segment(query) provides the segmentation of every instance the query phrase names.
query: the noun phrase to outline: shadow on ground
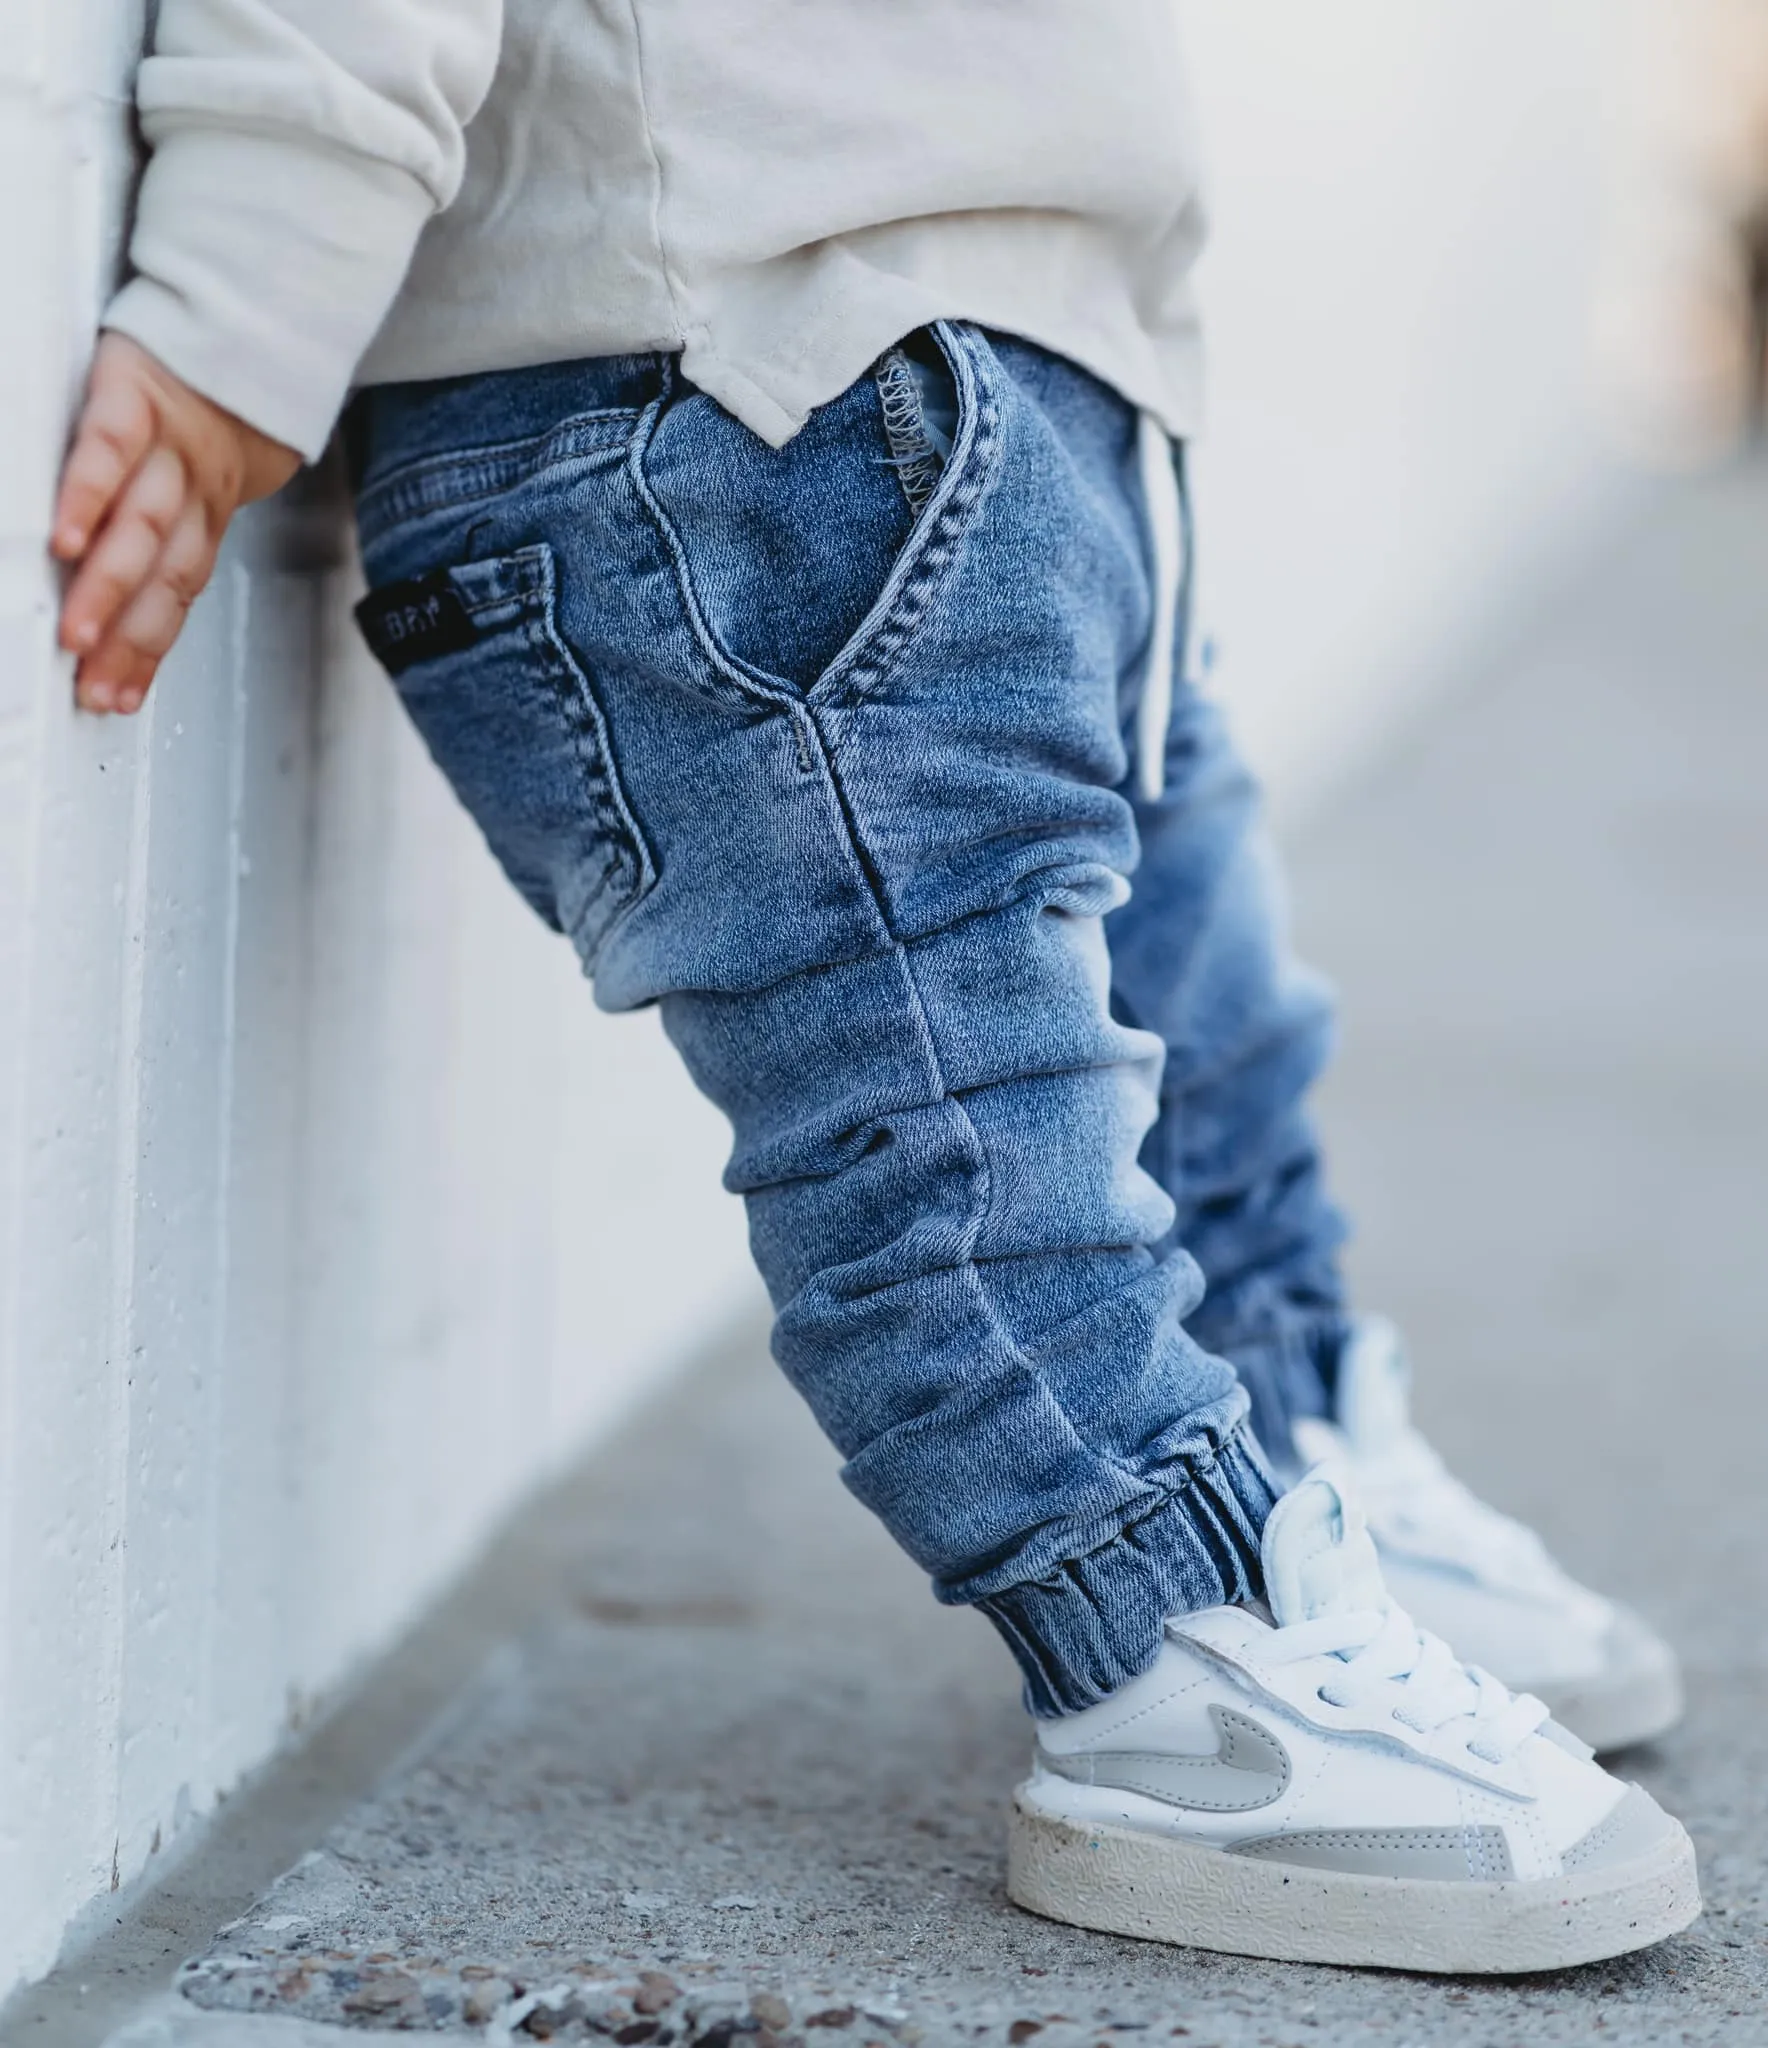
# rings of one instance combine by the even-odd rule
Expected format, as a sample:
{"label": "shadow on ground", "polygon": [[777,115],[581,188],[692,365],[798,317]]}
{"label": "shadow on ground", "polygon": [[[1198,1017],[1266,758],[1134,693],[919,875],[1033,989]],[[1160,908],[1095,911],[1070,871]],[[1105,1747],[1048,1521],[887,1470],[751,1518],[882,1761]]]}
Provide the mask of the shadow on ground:
{"label": "shadow on ground", "polygon": [[1768,1410],[1764,1014],[1768,1007],[1768,484],[1745,474],[1670,496],[1297,849],[1303,940],[1347,991],[1348,1051],[1326,1102],[1367,1295],[1404,1319],[1419,1357],[1424,1418],[1481,1488],[1540,1524],[1569,1563],[1642,1606],[1689,1655],[1694,1706],[1684,1729],[1625,1766],[1691,1823],[1702,1851],[1710,1912],[1694,1931],[1639,1959],[1528,1982],[1446,1982],[1245,1962],[1079,1933],[1018,1914],[1002,1897],[1002,1807],[1027,1745],[1008,1660],[972,1618],[943,1613],[839,1487],[832,1457],[753,1343],[691,1382],[532,1514],[516,1538],[554,1593],[404,1766],[182,1975],[183,1997],[131,2031],[136,2042],[300,2037],[305,2021],[622,2041],[991,2042],[1393,2043],[1726,2042],[1768,2041],[1762,1860],[1768,1837],[1768,1675],[1760,1466]]}

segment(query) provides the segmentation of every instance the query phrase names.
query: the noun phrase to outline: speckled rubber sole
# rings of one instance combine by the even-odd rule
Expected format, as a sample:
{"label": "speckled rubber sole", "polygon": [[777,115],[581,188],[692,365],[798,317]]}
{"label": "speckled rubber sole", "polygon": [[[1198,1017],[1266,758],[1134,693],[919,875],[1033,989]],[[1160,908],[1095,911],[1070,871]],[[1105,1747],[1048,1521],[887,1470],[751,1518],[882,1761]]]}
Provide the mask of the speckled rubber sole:
{"label": "speckled rubber sole", "polygon": [[1007,1890],[1014,1903],[1046,1917],[1089,1929],[1261,1958],[1457,1974],[1519,1974],[1567,1967],[1644,1949],[1691,1924],[1701,1909],[1693,1845],[1679,1826],[1652,1853],[1629,1864],[1556,1879],[1499,1883],[1419,1880],[1345,1874],[1232,1855],[1202,1845],[1122,1826],[1081,1824],[1038,1809],[1020,1795],[1012,1803]]}

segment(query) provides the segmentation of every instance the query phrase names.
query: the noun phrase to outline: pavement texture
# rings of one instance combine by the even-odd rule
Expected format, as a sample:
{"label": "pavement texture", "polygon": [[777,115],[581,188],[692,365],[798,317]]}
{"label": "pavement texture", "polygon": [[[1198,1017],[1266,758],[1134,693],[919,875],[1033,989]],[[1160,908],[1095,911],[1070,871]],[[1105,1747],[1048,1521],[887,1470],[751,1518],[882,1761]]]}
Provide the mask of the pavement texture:
{"label": "pavement texture", "polygon": [[1710,1908],[1697,1928],[1643,1956],[1541,1979],[1460,1982],[1249,1962],[1080,1933],[1018,1913],[1002,1894],[1003,1807],[1028,1748],[1011,1665],[981,1622],[935,1608],[916,1574],[842,1492],[828,1451],[753,1337],[678,1388],[511,1531],[504,1571],[530,1589],[521,1624],[414,1747],[281,1880],[191,1956],[171,1992],[114,2037],[120,2048],[313,2048],[349,2029],[480,2034],[495,2048],[547,2039],[730,2048],[917,2043],[1459,2044],[1768,2042],[1768,1566],[1762,1483],[1768,1324],[1768,474],[1747,470],[1659,497],[1548,603],[1515,620],[1383,764],[1292,848],[1301,942],[1345,992],[1347,1044],[1322,1112],[1358,1228],[1358,1287],[1410,1331],[1423,1421],[1464,1477],[1540,1527],[1570,1566],[1645,1610],[1688,1658],[1692,1711],[1672,1738],[1622,1763],[1694,1830]]}

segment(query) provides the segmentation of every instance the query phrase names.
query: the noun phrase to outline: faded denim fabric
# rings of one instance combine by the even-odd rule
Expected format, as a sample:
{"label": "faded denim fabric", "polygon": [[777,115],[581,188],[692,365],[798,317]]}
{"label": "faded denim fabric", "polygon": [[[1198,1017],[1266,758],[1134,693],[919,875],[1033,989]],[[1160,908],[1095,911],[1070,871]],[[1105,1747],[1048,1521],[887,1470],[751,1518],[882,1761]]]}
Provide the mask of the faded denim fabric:
{"label": "faded denim fabric", "polygon": [[892,355],[774,451],[685,381],[670,356],[605,359],[365,392],[348,422],[369,594],[359,616],[429,746],[527,901],[574,942],[607,1009],[658,1002],[670,1037],[734,1129],[726,1183],[746,1198],[753,1249],[776,1306],[775,1354],[845,1458],[844,1479],[930,1574],[940,1599],[983,1607],[1019,1658],[1037,1712],[1085,1707],[1151,1662],[1165,1616],[1255,1591],[1258,1535],[1273,1495],[1234,1369],[1183,1327],[1198,1311],[1247,1345],[1249,1360],[1325,1359],[1337,1309],[1329,1211],[1298,1102],[1324,1048],[1324,999],[1283,963],[1246,781],[1201,697],[1179,692],[1161,801],[1133,800],[1130,752],[1152,609],[1134,410],[1087,373],[1028,344],[943,322]]}
{"label": "faded denim fabric", "polygon": [[1141,856],[1131,900],[1107,920],[1115,1016],[1160,1035],[1166,1049],[1159,1117],[1142,1148],[1141,1163],[1174,1202],[1174,1223],[1160,1249],[1182,1244],[1202,1270],[1208,1286],[1185,1328],[1204,1347],[1233,1361],[1251,1398],[1253,1428],[1281,1471],[1298,1471],[1289,1427],[1297,1417],[1329,1414],[1332,1379],[1350,1318],[1337,1256],[1347,1230],[1326,1192],[1319,1148],[1303,1102],[1333,1046],[1331,993],[1288,952],[1281,873],[1260,821],[1258,788],[1231,745],[1219,708],[1192,686],[1176,692],[1161,800],[1135,804]]}

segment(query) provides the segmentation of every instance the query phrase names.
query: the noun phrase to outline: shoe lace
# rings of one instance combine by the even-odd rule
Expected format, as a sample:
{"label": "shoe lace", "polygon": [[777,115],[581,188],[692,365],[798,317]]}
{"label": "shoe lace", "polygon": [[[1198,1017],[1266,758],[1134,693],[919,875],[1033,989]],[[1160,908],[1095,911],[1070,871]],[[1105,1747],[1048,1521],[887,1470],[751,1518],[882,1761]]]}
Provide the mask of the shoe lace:
{"label": "shoe lace", "polygon": [[1266,1656],[1283,1667],[1315,1659],[1331,1662],[1316,1688],[1321,1701],[1374,1718],[1385,1703],[1395,1721],[1423,1735],[1462,1721],[1465,1749],[1484,1762],[1501,1764],[1550,1717],[1546,1705],[1529,1694],[1516,1695],[1485,1671],[1459,1662],[1443,1640],[1418,1627],[1402,1609],[1391,1605],[1382,1611],[1358,1609],[1292,1624],[1275,1632]]}

